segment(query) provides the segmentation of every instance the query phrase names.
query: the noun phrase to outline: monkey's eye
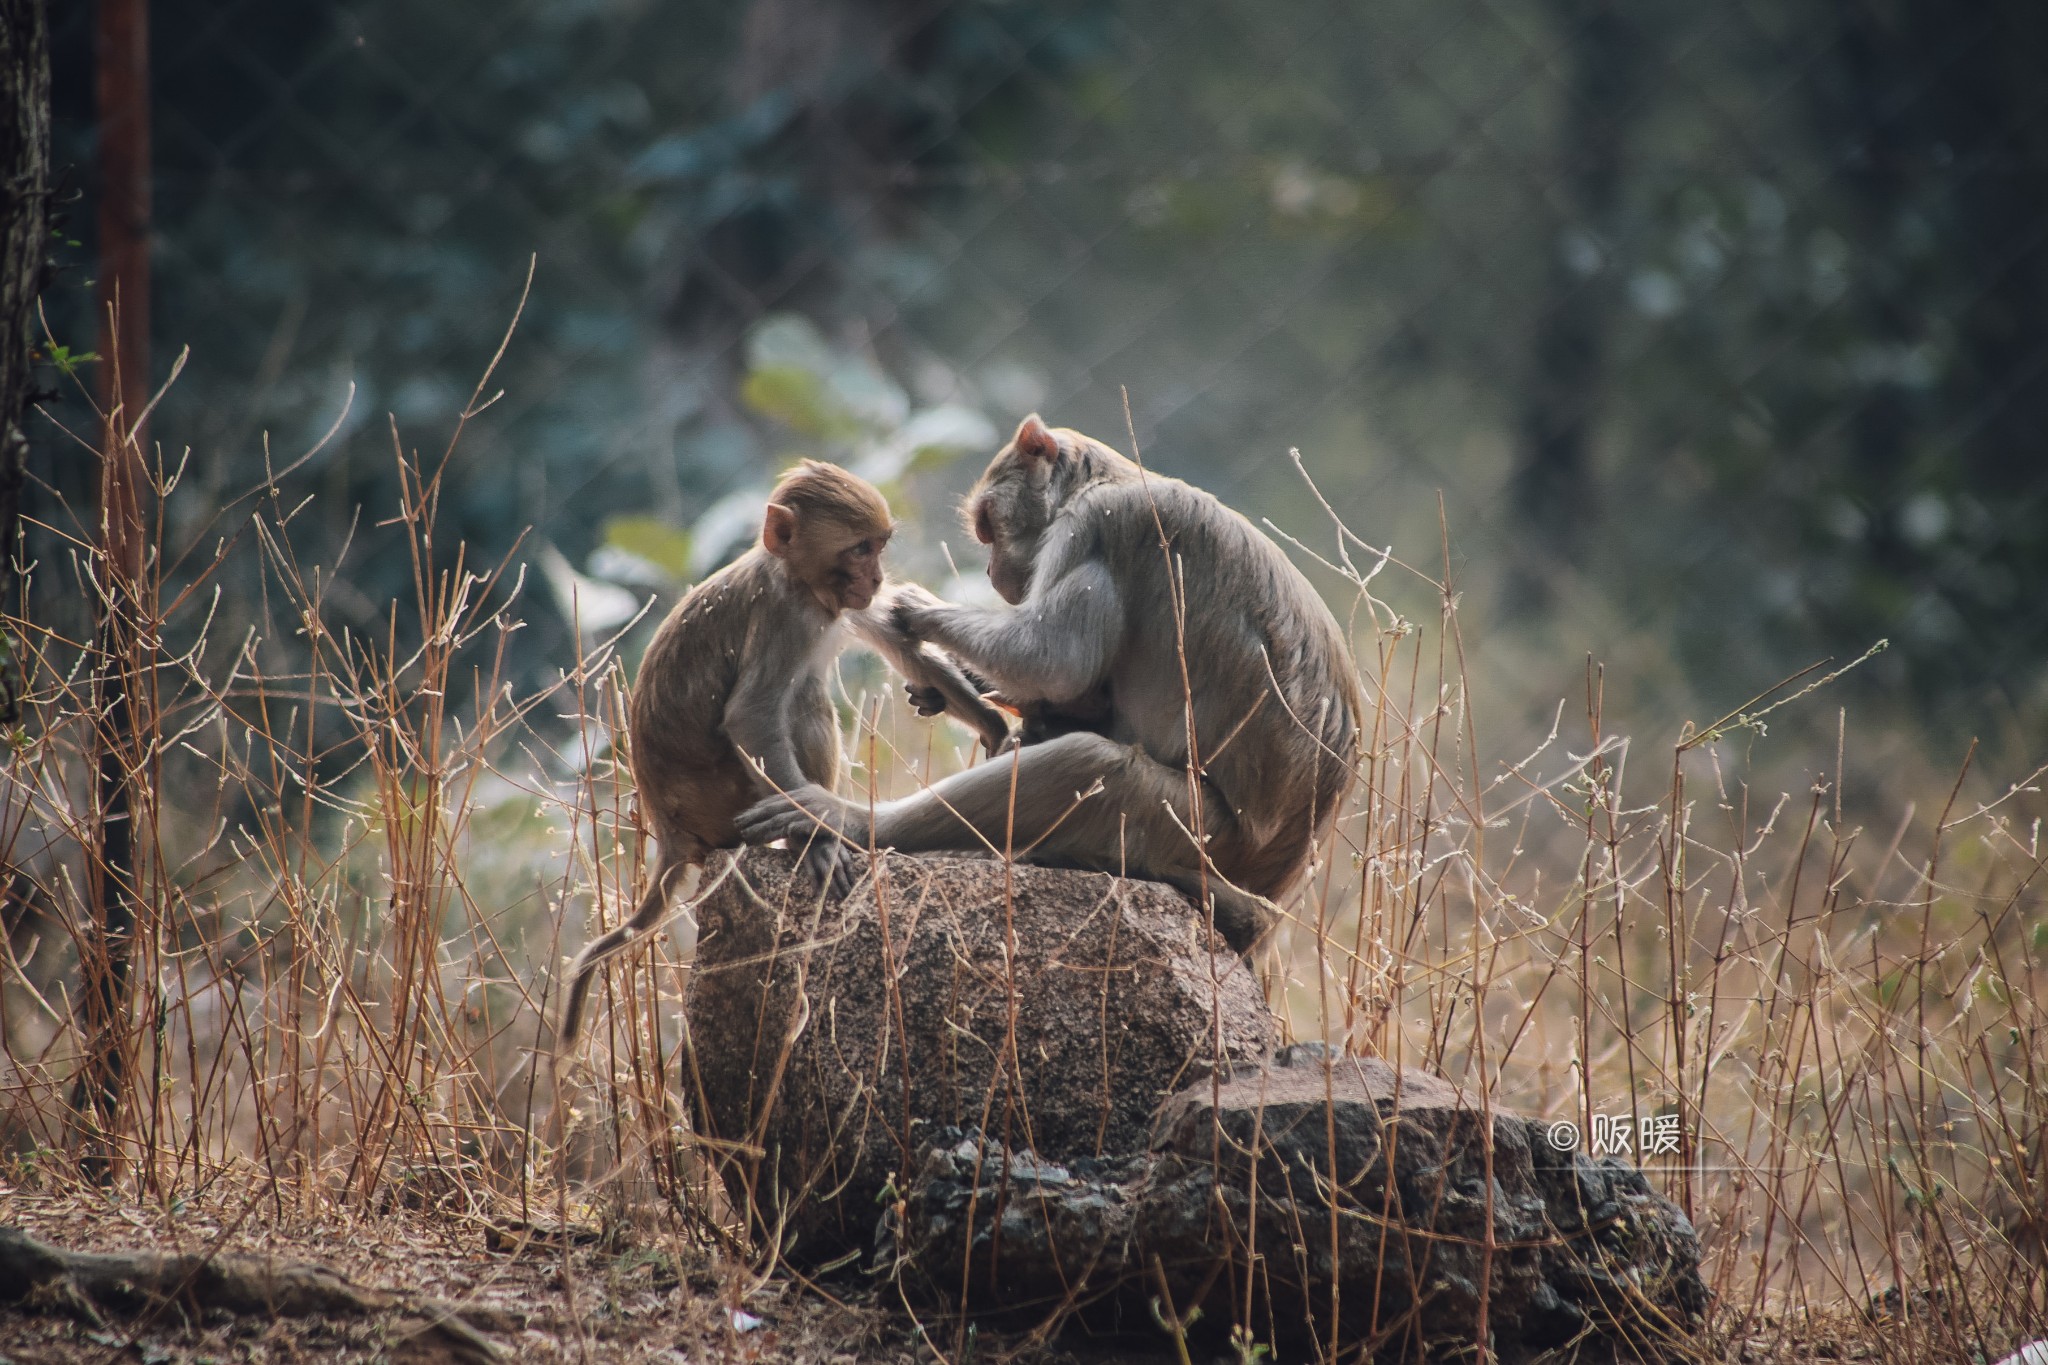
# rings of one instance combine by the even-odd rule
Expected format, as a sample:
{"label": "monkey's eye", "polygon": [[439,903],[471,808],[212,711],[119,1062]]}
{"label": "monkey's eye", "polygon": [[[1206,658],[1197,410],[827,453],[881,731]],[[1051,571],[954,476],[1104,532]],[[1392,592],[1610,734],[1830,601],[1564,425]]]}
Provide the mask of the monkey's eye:
{"label": "monkey's eye", "polygon": [[874,541],[870,540],[864,540],[855,546],[855,553],[862,558],[870,557],[875,553]]}
{"label": "monkey's eye", "polygon": [[987,545],[992,544],[994,539],[992,524],[986,502],[976,505],[974,520],[974,533],[978,542]]}

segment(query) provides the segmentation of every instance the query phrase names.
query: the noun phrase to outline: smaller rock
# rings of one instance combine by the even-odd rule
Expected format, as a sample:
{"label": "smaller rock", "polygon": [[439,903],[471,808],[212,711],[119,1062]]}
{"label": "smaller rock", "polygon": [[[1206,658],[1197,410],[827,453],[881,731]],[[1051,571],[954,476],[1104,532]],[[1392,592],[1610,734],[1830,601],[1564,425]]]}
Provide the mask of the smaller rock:
{"label": "smaller rock", "polygon": [[948,1132],[918,1169],[889,1245],[913,1280],[943,1302],[976,1307],[1083,1307],[1130,1325],[1146,1322],[1151,1297],[1165,1293],[1183,1318],[1198,1306],[1208,1321],[1243,1326],[1256,1338],[1316,1350],[1367,1343],[1419,1358],[1469,1358],[1483,1310],[1493,1350],[1509,1363],[1576,1339],[1618,1359],[1675,1357],[1706,1306],[1696,1234],[1678,1208],[1654,1193],[1633,1166],[1554,1150],[1535,1121],[1500,1110],[1487,1115],[1474,1097],[1438,1077],[1309,1047],[1178,1092],[1161,1110],[1151,1153],[1057,1169],[972,1133]]}

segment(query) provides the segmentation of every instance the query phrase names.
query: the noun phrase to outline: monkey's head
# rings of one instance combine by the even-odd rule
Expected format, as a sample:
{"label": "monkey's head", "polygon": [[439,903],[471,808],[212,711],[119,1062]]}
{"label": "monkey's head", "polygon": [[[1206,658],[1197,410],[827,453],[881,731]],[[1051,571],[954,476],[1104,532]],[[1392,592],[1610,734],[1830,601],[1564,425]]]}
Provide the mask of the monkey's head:
{"label": "monkey's head", "polygon": [[831,614],[868,608],[883,582],[882,554],[893,532],[892,514],[880,492],[865,480],[837,466],[807,459],[783,475],[773,490],[764,513],[761,541],[764,550],[785,564],[790,574]]}
{"label": "monkey's head", "polygon": [[1080,482],[1081,470],[1096,443],[1074,430],[1049,428],[1035,412],[1022,421],[1011,442],[998,452],[963,503],[963,519],[975,538],[989,549],[988,577],[1000,596],[1015,605],[1029,594],[1033,566],[1043,535],[1069,493]]}

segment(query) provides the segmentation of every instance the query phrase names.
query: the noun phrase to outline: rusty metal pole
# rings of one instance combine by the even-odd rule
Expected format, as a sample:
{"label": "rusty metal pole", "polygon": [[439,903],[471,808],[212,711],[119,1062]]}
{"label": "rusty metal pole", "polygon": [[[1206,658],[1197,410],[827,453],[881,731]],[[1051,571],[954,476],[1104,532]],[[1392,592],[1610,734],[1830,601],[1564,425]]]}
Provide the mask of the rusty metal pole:
{"label": "rusty metal pole", "polygon": [[99,135],[99,399],[104,418],[101,456],[102,612],[99,631],[98,852],[91,882],[98,913],[98,936],[80,965],[89,1050],[74,1093],[74,1108],[88,1120],[82,1165],[89,1176],[104,1181],[112,1174],[129,1042],[126,1025],[136,912],[133,766],[126,757],[133,738],[131,644],[145,549],[141,499],[145,476],[141,422],[149,388],[150,131],[147,0],[98,0],[95,86]]}
{"label": "rusty metal pole", "polygon": [[[99,129],[98,280],[100,323],[99,395],[103,411],[120,418],[122,440],[109,442],[109,451],[133,443],[132,455],[139,466],[142,446],[134,427],[146,403],[149,381],[151,185],[147,0],[99,0],[95,87]],[[134,553],[138,570],[140,540],[122,547]],[[127,501],[134,502],[133,485],[126,487]],[[139,518],[130,517],[131,528],[139,533]],[[109,468],[127,463],[109,459]]]}

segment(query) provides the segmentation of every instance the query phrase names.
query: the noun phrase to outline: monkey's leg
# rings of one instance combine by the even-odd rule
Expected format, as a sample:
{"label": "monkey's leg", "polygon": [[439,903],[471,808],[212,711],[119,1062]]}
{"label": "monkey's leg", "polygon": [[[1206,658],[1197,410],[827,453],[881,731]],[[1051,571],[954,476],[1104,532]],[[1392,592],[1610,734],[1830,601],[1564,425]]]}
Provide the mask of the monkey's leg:
{"label": "monkey's leg", "polygon": [[[1075,732],[1035,746],[1061,755],[1061,765],[1042,764],[1040,775],[1071,762],[1068,778],[1086,775],[1103,789],[1061,820],[1073,798],[1056,799],[1079,786],[1060,782],[1028,804],[1040,822],[1030,825],[1030,846],[1024,845],[1026,792],[1020,779],[1018,801],[1019,854],[1037,862],[1070,865],[1165,882],[1212,909],[1214,925],[1236,953],[1247,954],[1276,922],[1276,907],[1233,883],[1197,845],[1193,831],[1198,828],[1185,771],[1156,762],[1140,748],[1123,745],[1089,732]],[[1219,794],[1208,792],[1200,824],[1209,843],[1228,830],[1232,819]]]}
{"label": "monkey's leg", "polygon": [[894,621],[895,606],[904,602],[940,605],[939,599],[915,584],[895,583],[867,609],[842,616],[855,635],[865,641],[907,680],[910,702],[920,715],[932,716],[947,712],[979,733],[985,752],[996,754],[1010,739],[1009,725],[1002,713],[982,699],[978,681],[964,674],[952,658],[906,634]]}
{"label": "monkey's leg", "polygon": [[[790,737],[798,770],[806,782],[831,790],[837,789],[842,761],[836,715],[820,675],[807,677],[789,703]],[[822,894],[842,898],[851,891],[858,877],[854,857],[837,839],[797,837],[790,842]]]}
{"label": "monkey's leg", "polygon": [[[985,753],[992,755],[1000,752],[1009,742],[1011,734],[1007,720],[1002,713],[982,698],[979,692],[948,657],[927,646],[919,646],[912,658],[920,667],[920,671],[910,675],[912,694],[934,693],[942,700],[942,708],[979,733]],[[912,703],[917,706],[924,698],[914,694]]]}
{"label": "monkey's leg", "polygon": [[[1199,898],[1205,887],[1215,906],[1217,927],[1237,951],[1248,951],[1273,920],[1270,904],[1233,885],[1205,860],[1189,831],[1194,829],[1186,776],[1136,749],[1084,731],[1059,737],[952,776],[911,796],[876,807],[872,830],[873,843],[907,852],[992,848],[1024,858],[1160,880]],[[812,786],[749,808],[735,823],[748,842],[803,838],[822,828],[860,845],[868,842],[868,813]],[[1229,815],[1219,801],[1205,805],[1204,822],[1211,835],[1228,828]]]}

